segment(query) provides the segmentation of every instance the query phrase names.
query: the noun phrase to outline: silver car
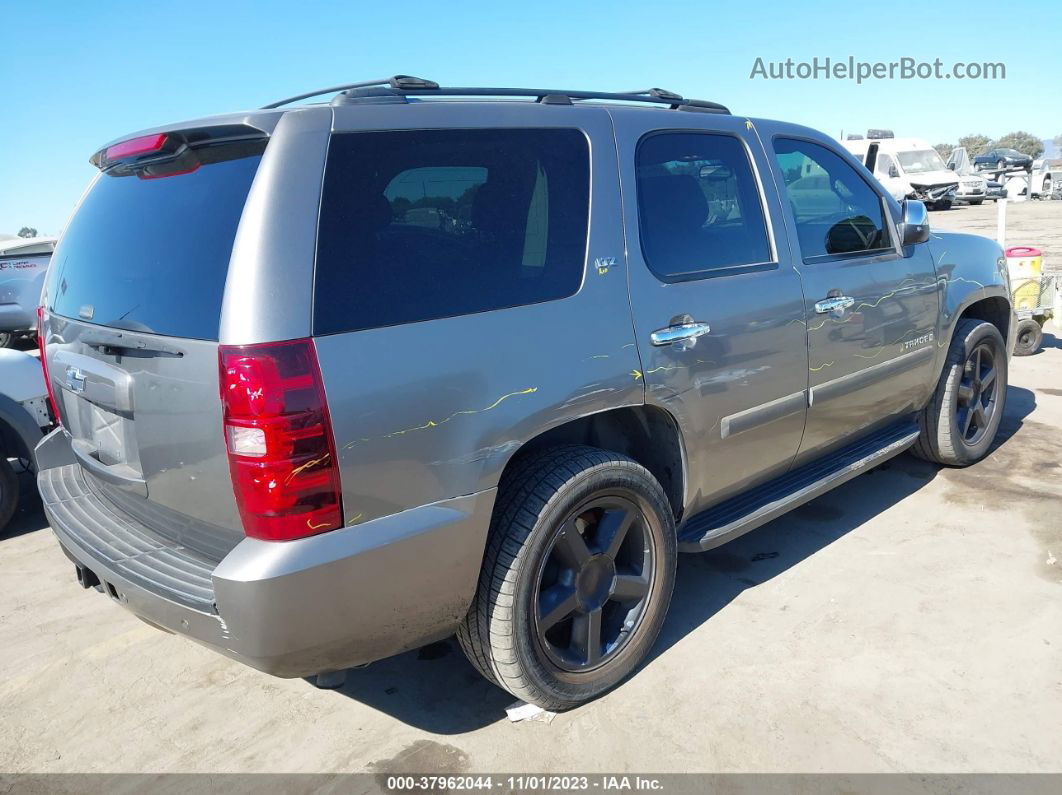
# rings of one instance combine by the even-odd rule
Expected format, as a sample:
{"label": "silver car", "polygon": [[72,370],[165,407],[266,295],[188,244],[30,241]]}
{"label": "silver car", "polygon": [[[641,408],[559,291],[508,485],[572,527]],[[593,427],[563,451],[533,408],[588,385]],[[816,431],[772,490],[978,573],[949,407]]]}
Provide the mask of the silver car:
{"label": "silver car", "polygon": [[149,622],[279,677],[334,673],[455,634],[481,674],[526,701],[559,710],[594,698],[626,677],[652,649],[673,592],[677,551],[710,550],[907,449],[947,465],[965,466],[988,453],[1002,417],[1014,320],[998,245],[980,237],[930,232],[924,205],[892,200],[860,163],[826,135],[796,125],[731,115],[724,106],[655,89],[627,94],[536,89],[442,88],[428,80],[398,78],[337,88],[328,104],[287,105],[170,125],[122,137],[91,157],[99,171],[64,233],[47,279],[42,324],[47,380],[61,425],[37,447],[38,483],[55,534],[84,587],[96,589]]}

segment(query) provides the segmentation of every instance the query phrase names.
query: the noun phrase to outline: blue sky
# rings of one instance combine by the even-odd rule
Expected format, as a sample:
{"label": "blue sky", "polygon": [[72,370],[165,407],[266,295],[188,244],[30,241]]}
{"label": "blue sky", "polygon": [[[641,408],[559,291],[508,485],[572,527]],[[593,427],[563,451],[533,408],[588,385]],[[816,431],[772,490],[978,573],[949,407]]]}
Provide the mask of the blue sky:
{"label": "blue sky", "polygon": [[[0,233],[12,234],[25,224],[57,234],[94,171],[87,159],[103,142],[157,124],[256,106],[304,90],[397,73],[424,76],[449,85],[501,85],[618,90],[656,86],[727,104],[736,114],[793,120],[833,134],[879,126],[939,143],[976,131],[994,137],[1020,128],[1046,139],[1062,134],[1062,5],[1055,0],[1016,0],[1007,3],[729,2],[590,2],[541,0],[518,5],[502,2],[325,2],[87,3],[17,0],[5,4],[5,45],[0,55],[0,91],[5,109],[0,131]],[[851,57],[865,61],[921,60],[1005,62],[1008,76],[1002,81],[929,80],[852,82],[833,80],[766,81],[749,77],[757,55],[769,61]],[[1016,33],[988,37],[989,21],[1008,20]],[[1040,34],[1054,38],[1050,47],[1035,43]]]}

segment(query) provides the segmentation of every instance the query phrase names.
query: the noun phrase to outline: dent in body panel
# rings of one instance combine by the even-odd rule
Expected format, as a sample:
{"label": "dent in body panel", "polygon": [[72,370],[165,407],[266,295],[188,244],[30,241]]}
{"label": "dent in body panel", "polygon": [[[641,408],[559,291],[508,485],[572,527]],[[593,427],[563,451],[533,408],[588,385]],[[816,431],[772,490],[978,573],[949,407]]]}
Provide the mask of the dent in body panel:
{"label": "dent in body panel", "polygon": [[[565,421],[619,406],[641,405],[643,389],[628,373],[639,365],[633,349],[606,360],[583,361],[597,345],[579,335],[580,304],[588,300],[580,294],[560,301],[494,312],[320,338],[316,341],[327,393],[341,469],[346,523],[359,522],[447,497],[471,493],[494,486],[507,460],[525,441]],[[629,318],[597,319],[602,326],[614,325],[609,334],[630,334]],[[477,342],[486,328],[495,330],[501,344],[493,346]],[[527,326],[541,329],[537,336],[523,333]]]}

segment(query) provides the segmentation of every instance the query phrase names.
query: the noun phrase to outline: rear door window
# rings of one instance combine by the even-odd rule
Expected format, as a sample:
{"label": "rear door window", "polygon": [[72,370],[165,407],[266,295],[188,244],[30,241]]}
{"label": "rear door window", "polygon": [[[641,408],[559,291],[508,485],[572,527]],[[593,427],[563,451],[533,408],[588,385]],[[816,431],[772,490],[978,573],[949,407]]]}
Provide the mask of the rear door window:
{"label": "rear door window", "polygon": [[574,129],[467,129],[343,133],[332,136],[326,169],[319,229],[314,302],[314,334],[329,334],[434,319],[560,299],[577,292],[584,272],[589,206],[589,152],[585,135]]}
{"label": "rear door window", "polygon": [[217,340],[223,292],[236,231],[265,143],[260,141],[201,146],[185,154],[179,168],[163,169],[155,173],[117,168],[101,174],[71,221],[54,256],[47,291],[53,313],[101,325],[177,337]]}

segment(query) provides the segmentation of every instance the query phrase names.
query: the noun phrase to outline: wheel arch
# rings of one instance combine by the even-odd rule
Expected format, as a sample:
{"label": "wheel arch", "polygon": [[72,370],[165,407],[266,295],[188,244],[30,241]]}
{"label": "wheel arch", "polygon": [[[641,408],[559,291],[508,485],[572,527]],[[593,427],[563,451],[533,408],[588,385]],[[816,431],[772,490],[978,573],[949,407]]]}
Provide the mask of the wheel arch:
{"label": "wheel arch", "polygon": [[[1011,325],[1012,311],[1010,301],[1002,296],[991,296],[972,302],[962,309],[956,319],[956,324],[963,319],[971,318],[988,322],[996,326],[1008,347],[1011,345]],[[954,332],[954,324],[951,331]]]}
{"label": "wheel arch", "polygon": [[23,458],[34,462],[34,448],[42,435],[41,430],[35,424],[29,413],[20,405],[8,396],[0,394],[0,455]]}
{"label": "wheel arch", "polygon": [[567,444],[581,444],[625,455],[641,464],[660,482],[669,501],[676,521],[681,517],[686,500],[687,474],[687,456],[678,423],[672,415],[663,409],[648,405],[609,409],[572,420],[546,430],[526,441],[507,461],[500,477],[520,462],[549,448]]}

